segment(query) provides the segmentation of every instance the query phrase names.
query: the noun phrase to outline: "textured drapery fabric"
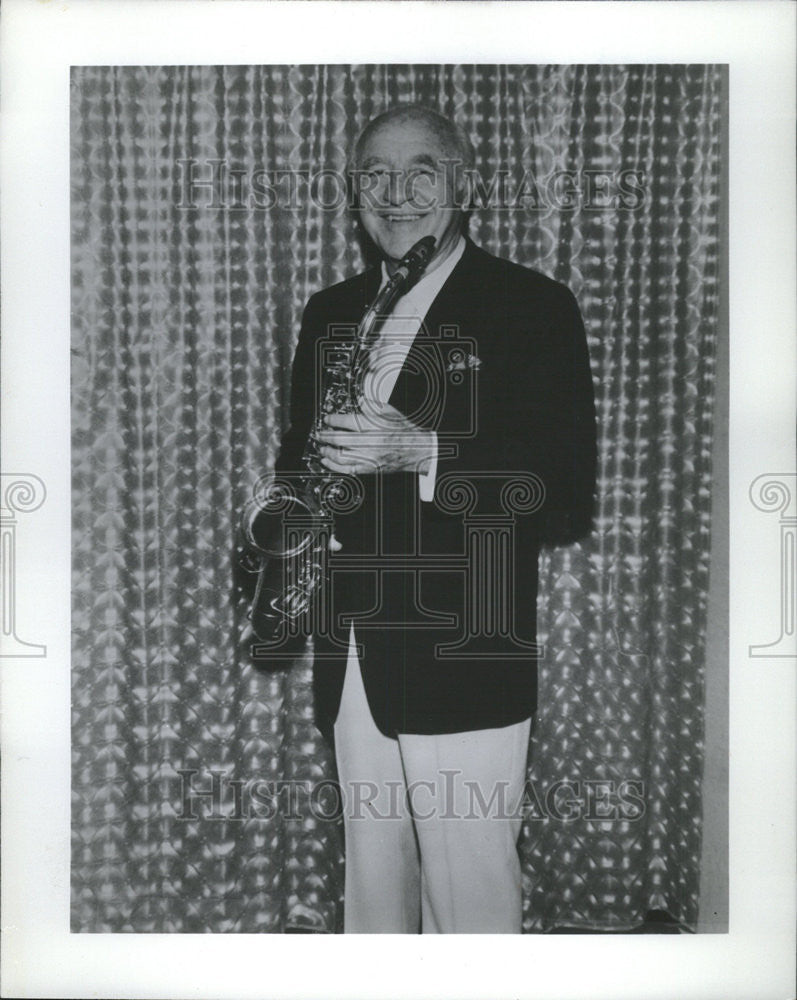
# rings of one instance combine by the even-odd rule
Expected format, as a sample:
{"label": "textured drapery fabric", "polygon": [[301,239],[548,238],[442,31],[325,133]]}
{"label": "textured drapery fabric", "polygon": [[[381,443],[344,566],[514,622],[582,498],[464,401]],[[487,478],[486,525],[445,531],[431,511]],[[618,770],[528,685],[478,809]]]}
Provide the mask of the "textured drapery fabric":
{"label": "textured drapery fabric", "polygon": [[[260,673],[248,657],[245,602],[232,585],[235,536],[241,512],[258,476],[270,468],[285,419],[291,360],[303,304],[312,292],[362,269],[362,255],[336,179],[356,133],[371,116],[398,101],[423,101],[457,117],[473,139],[485,188],[469,229],[477,244],[563,280],[577,295],[587,326],[600,420],[599,495],[594,533],[580,545],[545,553],[541,565],[539,634],[546,647],[530,759],[528,813],[522,838],[525,931],[638,927],[649,910],[664,910],[687,929],[695,927],[700,856],[704,633],[708,581],[714,347],[717,334],[720,68],[699,66],[418,66],[77,68],[72,78],[73,464],[73,930],[219,932],[337,931],[341,927],[342,845],[329,752],[313,726],[308,661],[285,673]],[[504,170],[505,196],[488,186]]]}

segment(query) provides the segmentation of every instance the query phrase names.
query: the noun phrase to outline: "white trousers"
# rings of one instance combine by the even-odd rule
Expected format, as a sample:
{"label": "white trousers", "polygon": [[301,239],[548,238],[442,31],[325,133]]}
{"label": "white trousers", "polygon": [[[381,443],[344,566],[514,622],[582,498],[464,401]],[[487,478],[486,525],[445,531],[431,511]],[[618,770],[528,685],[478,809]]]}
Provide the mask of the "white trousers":
{"label": "white trousers", "polygon": [[357,657],[351,643],[340,709],[334,728],[338,774],[341,786],[346,847],[344,931],[348,933],[517,933],[521,930],[521,876],[517,845],[521,822],[518,809],[525,780],[530,720],[502,728],[443,735],[399,735],[396,741],[379,732],[368,707]]}

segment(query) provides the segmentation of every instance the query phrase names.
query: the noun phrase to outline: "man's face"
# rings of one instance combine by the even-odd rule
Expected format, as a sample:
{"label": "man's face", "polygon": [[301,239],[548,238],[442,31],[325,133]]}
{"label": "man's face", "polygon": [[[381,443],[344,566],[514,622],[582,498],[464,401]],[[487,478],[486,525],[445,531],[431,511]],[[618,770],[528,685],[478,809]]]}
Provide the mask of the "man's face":
{"label": "man's face", "polygon": [[365,230],[383,255],[389,268],[396,265],[411,247],[424,236],[431,235],[437,239],[434,260],[441,262],[455,246],[461,231],[461,208],[455,205],[453,180],[452,153],[448,152],[433,131],[422,121],[400,120],[386,124],[368,136],[357,165],[360,217]]}

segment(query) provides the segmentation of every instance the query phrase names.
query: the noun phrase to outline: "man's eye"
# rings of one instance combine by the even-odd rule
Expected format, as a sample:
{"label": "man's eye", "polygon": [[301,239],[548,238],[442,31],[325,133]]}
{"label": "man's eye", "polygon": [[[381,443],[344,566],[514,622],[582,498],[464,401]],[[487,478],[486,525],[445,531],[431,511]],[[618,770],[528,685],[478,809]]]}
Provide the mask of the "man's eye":
{"label": "man's eye", "polygon": [[421,169],[413,172],[408,178],[408,183],[415,187],[425,190],[436,187],[438,178],[436,172],[430,169]]}

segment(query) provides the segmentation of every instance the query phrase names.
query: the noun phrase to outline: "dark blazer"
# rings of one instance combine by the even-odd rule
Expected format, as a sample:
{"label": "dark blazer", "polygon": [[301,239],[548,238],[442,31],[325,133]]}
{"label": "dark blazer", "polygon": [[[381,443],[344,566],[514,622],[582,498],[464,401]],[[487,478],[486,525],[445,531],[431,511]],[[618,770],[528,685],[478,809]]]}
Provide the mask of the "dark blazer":
{"label": "dark blazer", "polygon": [[[317,726],[328,734],[337,714],[345,671],[349,621],[354,620],[366,693],[375,722],[383,733],[446,733],[505,726],[528,718],[536,707],[536,607],[538,555],[541,545],[569,544],[590,531],[596,457],[593,391],[584,328],[574,296],[563,286],[534,271],[488,254],[468,240],[466,250],[429,310],[391,395],[390,404],[438,434],[439,452],[434,502],[419,502],[416,473],[394,473],[359,477],[364,499],[354,511],[336,517],[336,534],[344,549],[330,558],[330,631],[315,638],[314,688]],[[282,443],[276,471],[298,471],[317,402],[316,344],[332,328],[355,328],[380,284],[378,267],[313,295],[307,304],[293,366],[290,423]],[[512,477],[542,485],[529,513],[519,513],[524,489],[501,493]],[[450,481],[452,476],[469,480],[471,490]]]}

